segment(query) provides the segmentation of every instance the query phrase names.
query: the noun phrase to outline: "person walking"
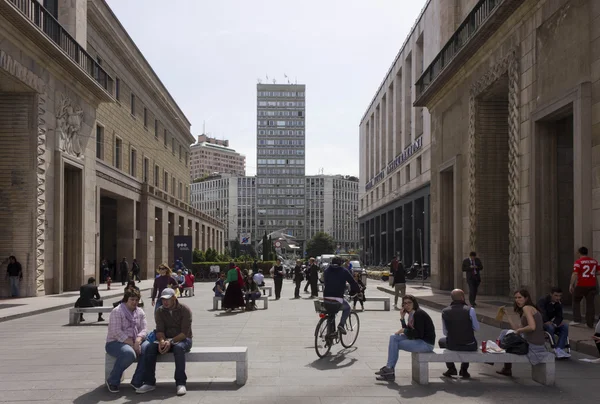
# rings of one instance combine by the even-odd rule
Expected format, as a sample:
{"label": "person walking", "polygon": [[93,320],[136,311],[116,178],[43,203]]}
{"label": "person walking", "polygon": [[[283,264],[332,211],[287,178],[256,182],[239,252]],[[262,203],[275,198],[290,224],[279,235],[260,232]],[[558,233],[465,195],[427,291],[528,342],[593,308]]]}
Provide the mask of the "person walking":
{"label": "person walking", "polygon": [[134,258],[132,262],[132,275],[131,280],[135,281],[137,277],[138,283],[142,282],[141,281],[140,276],[139,277],[141,270],[139,264],[137,261],[138,260]]}
{"label": "person walking", "polygon": [[129,265],[124,256],[123,258],[119,265],[120,276],[120,280],[121,280],[123,286],[125,285],[128,277],[129,267]]}
{"label": "person walking", "polygon": [[17,261],[15,256],[11,255],[8,260],[7,270],[6,277],[9,279],[10,283],[11,297],[15,298],[19,297],[20,289],[20,283],[23,278],[22,265]]}
{"label": "person walking", "polygon": [[398,309],[397,305],[398,297],[406,295],[406,288],[405,269],[400,261],[397,266],[396,270],[392,279],[392,284],[394,288],[394,309]]}
{"label": "person walking", "polygon": [[277,258],[276,264],[273,268],[273,277],[275,285],[275,300],[279,300],[281,296],[282,284],[283,284],[284,272],[283,267],[281,264],[281,260]]}
{"label": "person walking", "polygon": [[316,263],[313,257],[310,260],[310,268],[309,272],[310,276],[311,296],[313,298],[317,298],[318,296],[318,290],[319,272],[319,267]]}
{"label": "person walking", "polygon": [[366,287],[362,281],[360,272],[356,272],[355,274],[354,272],[354,278],[359,287],[359,289],[358,293],[354,296],[353,301],[353,310],[356,310],[356,306],[357,302],[359,302],[361,306],[361,310],[364,311],[364,303],[366,300],[365,293]]}
{"label": "person walking", "polygon": [[101,267],[101,275],[102,273],[101,283],[103,282],[107,282],[107,280],[110,276],[110,268],[106,259],[102,259],[100,269]]}
{"label": "person walking", "polygon": [[462,271],[466,273],[466,277],[469,288],[469,302],[471,306],[476,307],[476,299],[478,288],[481,282],[481,277],[480,272],[484,269],[481,261],[476,255],[476,251],[471,251],[469,257],[464,260],[462,266]]}
{"label": "person walking", "polygon": [[293,282],[295,283],[295,287],[294,298],[299,300],[300,296],[300,290],[301,284],[304,279],[303,274],[301,262],[302,264],[302,260],[298,260],[294,269],[294,275]]}
{"label": "person walking", "polygon": [[396,273],[399,269],[400,262],[399,261],[397,257],[398,256],[394,256],[391,262],[390,267],[390,271],[389,282],[390,286],[394,286],[394,278]]}
{"label": "person walking", "polygon": [[588,256],[588,249],[585,247],[580,247],[577,252],[578,258],[574,264],[574,269],[571,278],[569,290],[573,297],[573,320],[569,325],[578,325],[582,322],[581,307],[580,309],[581,302],[585,297],[586,303],[586,323],[589,328],[594,328],[595,308],[594,300],[597,293],[597,279],[600,275],[598,268],[598,262],[594,259]]}

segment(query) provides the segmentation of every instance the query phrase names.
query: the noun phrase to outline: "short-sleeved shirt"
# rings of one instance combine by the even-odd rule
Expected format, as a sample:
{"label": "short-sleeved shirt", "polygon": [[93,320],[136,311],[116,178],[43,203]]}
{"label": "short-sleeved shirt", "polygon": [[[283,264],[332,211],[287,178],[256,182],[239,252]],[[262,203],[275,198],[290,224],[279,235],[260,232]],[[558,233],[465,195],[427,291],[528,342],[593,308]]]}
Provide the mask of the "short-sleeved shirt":
{"label": "short-sleeved shirt", "polygon": [[596,287],[596,275],[598,268],[598,263],[595,259],[585,256],[575,261],[573,273],[577,273],[577,286],[584,287]]}

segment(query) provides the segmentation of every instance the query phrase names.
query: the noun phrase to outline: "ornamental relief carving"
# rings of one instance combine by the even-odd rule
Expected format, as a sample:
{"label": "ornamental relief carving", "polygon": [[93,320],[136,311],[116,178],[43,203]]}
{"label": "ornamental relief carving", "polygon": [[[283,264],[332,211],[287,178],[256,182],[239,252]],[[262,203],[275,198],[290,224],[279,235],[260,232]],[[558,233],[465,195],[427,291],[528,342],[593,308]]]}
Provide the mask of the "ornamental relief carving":
{"label": "ornamental relief carving", "polygon": [[56,127],[59,134],[59,146],[60,150],[72,156],[79,158],[83,158],[83,150],[81,144],[80,134],[83,118],[83,111],[81,107],[74,105],[71,99],[62,94],[57,98],[56,121]]}

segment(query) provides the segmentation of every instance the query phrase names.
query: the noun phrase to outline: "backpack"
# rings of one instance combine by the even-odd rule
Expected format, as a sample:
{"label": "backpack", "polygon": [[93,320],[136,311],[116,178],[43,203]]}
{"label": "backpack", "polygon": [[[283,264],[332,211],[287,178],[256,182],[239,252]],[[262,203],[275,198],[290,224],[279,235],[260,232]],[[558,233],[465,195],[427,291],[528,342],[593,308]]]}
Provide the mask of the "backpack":
{"label": "backpack", "polygon": [[529,346],[528,342],[524,338],[514,332],[509,334],[505,335],[500,344],[500,347],[504,349],[508,353],[520,355],[527,355]]}

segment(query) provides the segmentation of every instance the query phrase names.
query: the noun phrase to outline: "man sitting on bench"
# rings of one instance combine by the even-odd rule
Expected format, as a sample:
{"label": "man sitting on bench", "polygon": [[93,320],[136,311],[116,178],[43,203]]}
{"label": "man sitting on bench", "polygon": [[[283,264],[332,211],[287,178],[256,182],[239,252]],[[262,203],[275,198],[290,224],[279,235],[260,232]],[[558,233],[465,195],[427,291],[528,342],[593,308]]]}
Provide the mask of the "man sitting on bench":
{"label": "man sitting on bench", "polygon": [[[442,319],[443,333],[445,336],[438,341],[440,348],[444,348],[455,351],[477,351],[478,345],[473,331],[478,331],[480,327],[473,307],[470,307],[466,304],[464,290],[456,289],[451,292],[452,303],[448,307],[442,310]],[[442,374],[446,377],[458,375],[466,379],[471,377],[468,371],[469,363],[462,363],[459,374],[454,363],[448,362],[446,365],[448,370]]]}
{"label": "man sitting on bench", "polygon": [[[76,302],[75,305],[76,308],[82,308],[103,306],[103,302],[99,294],[98,288],[95,284],[96,281],[94,277],[89,277],[87,284],[80,287],[80,296]],[[104,321],[102,313],[98,313],[98,322]],[[82,313],[80,313],[80,320],[81,322],[85,321]]]}

